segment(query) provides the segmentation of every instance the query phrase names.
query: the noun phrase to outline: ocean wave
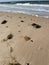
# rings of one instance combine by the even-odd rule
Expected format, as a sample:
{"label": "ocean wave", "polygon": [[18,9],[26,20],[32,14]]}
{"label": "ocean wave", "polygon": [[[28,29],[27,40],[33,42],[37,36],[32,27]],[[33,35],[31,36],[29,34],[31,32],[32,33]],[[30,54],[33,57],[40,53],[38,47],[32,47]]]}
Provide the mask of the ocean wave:
{"label": "ocean wave", "polygon": [[[49,8],[48,10],[49,6],[49,5],[44,5],[38,4],[31,4],[31,5],[28,3],[24,3],[26,4],[16,4],[12,5],[2,4],[4,5],[0,4],[0,7],[4,8],[2,7],[9,9],[7,8],[11,9],[9,8],[16,9],[24,10],[24,9],[28,11],[32,10],[33,11],[38,11],[43,12],[41,11],[45,12],[49,12]],[[21,6],[18,5],[23,5]],[[29,8],[28,6],[29,4]],[[32,7],[30,6],[32,5]],[[23,6],[23,7],[22,8],[22,6]],[[38,6],[39,6],[39,7],[38,8]],[[45,7],[45,8],[44,9],[44,7]]]}
{"label": "ocean wave", "polygon": [[[28,13],[28,14],[33,14],[34,15],[34,14],[37,15],[40,14],[40,15],[42,14],[42,15],[48,15],[49,14],[49,5],[46,4],[30,4],[30,3],[23,3],[23,4],[22,3],[17,3],[17,4],[0,4],[0,11],[4,10],[3,11],[12,11],[12,12],[26,13],[26,14]],[[36,13],[38,13],[36,14]],[[43,14],[44,13],[44,14]],[[46,14],[47,13],[47,14]]]}
{"label": "ocean wave", "polygon": [[22,5],[29,6],[40,6],[45,7],[49,7],[49,5],[47,4],[36,4],[24,3],[17,3],[13,5],[20,5],[24,6]]}
{"label": "ocean wave", "polygon": [[14,4],[0,4],[0,6],[6,6],[4,7],[9,6],[18,6],[16,5],[25,6],[34,6],[39,7],[37,6],[42,7],[49,7],[49,5],[47,4],[36,4],[24,3],[18,3]]}

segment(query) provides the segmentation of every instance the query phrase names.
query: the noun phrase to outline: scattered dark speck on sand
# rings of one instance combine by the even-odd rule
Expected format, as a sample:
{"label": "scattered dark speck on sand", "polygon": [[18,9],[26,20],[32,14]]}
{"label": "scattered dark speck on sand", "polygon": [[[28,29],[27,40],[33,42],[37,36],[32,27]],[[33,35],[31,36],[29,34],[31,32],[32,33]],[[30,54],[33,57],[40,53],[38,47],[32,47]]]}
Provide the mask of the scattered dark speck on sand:
{"label": "scattered dark speck on sand", "polygon": [[5,27],[8,28],[8,26]]}
{"label": "scattered dark speck on sand", "polygon": [[7,17],[9,17],[8,14]]}
{"label": "scattered dark speck on sand", "polygon": [[20,27],[20,25],[17,26]]}
{"label": "scattered dark speck on sand", "polygon": [[13,48],[11,46],[10,48],[10,52],[12,53],[13,52]]}
{"label": "scattered dark speck on sand", "polygon": [[31,39],[30,37],[26,36],[23,38],[27,41]]}
{"label": "scattered dark speck on sand", "polygon": [[31,18],[31,20],[32,20],[32,19]]}
{"label": "scattered dark speck on sand", "polygon": [[3,42],[7,41],[7,39],[3,39]]}
{"label": "scattered dark speck on sand", "polygon": [[17,31],[20,32],[22,31]]}
{"label": "scattered dark speck on sand", "polygon": [[9,65],[22,65],[19,63],[9,63]]}
{"label": "scattered dark speck on sand", "polygon": [[0,23],[2,24],[6,24],[8,22],[5,20]]}
{"label": "scattered dark speck on sand", "polygon": [[33,42],[33,40],[30,41]]}
{"label": "scattered dark speck on sand", "polygon": [[7,37],[7,39],[12,39],[13,37],[12,33],[11,35],[10,33]]}
{"label": "scattered dark speck on sand", "polygon": [[34,26],[36,28],[41,28],[41,26],[35,23],[33,23],[32,26]]}
{"label": "scattered dark speck on sand", "polygon": [[21,18],[20,16],[19,18]]}
{"label": "scattered dark speck on sand", "polygon": [[25,16],[24,18],[26,18]]}
{"label": "scattered dark speck on sand", "polygon": [[29,65],[29,63],[26,64]]}
{"label": "scattered dark speck on sand", "polygon": [[21,22],[24,22],[22,19]]}

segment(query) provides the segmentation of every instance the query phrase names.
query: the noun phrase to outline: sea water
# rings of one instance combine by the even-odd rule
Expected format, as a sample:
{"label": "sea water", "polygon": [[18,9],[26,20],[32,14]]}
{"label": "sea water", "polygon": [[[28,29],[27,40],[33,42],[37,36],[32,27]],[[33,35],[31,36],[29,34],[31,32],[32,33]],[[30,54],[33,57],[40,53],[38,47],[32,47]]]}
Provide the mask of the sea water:
{"label": "sea water", "polygon": [[24,2],[26,3],[19,3],[21,2],[12,4],[10,3],[11,4],[7,3],[3,3],[5,4],[0,3],[0,11],[11,12],[13,12],[18,13],[16,12],[21,13],[28,14],[38,16],[44,16],[49,17],[49,4],[43,4],[33,3],[35,4],[31,3],[27,2],[28,3]]}

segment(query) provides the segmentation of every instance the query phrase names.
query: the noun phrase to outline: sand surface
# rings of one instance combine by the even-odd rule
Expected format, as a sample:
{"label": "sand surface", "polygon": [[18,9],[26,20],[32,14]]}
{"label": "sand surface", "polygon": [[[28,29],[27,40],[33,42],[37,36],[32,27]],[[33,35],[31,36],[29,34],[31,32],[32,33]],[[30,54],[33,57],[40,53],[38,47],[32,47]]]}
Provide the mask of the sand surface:
{"label": "sand surface", "polygon": [[49,19],[47,18],[37,17],[29,15],[23,14],[8,13],[6,12],[0,12],[0,65],[49,65]]}

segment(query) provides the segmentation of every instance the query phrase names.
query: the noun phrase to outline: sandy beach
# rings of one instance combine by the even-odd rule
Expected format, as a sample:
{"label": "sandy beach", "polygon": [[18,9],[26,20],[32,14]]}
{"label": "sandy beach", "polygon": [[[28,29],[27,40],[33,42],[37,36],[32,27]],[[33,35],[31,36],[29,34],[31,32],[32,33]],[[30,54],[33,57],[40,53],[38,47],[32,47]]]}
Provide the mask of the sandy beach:
{"label": "sandy beach", "polygon": [[49,18],[39,17],[34,16],[30,15],[23,14],[17,13],[0,12],[0,65],[49,65]]}

